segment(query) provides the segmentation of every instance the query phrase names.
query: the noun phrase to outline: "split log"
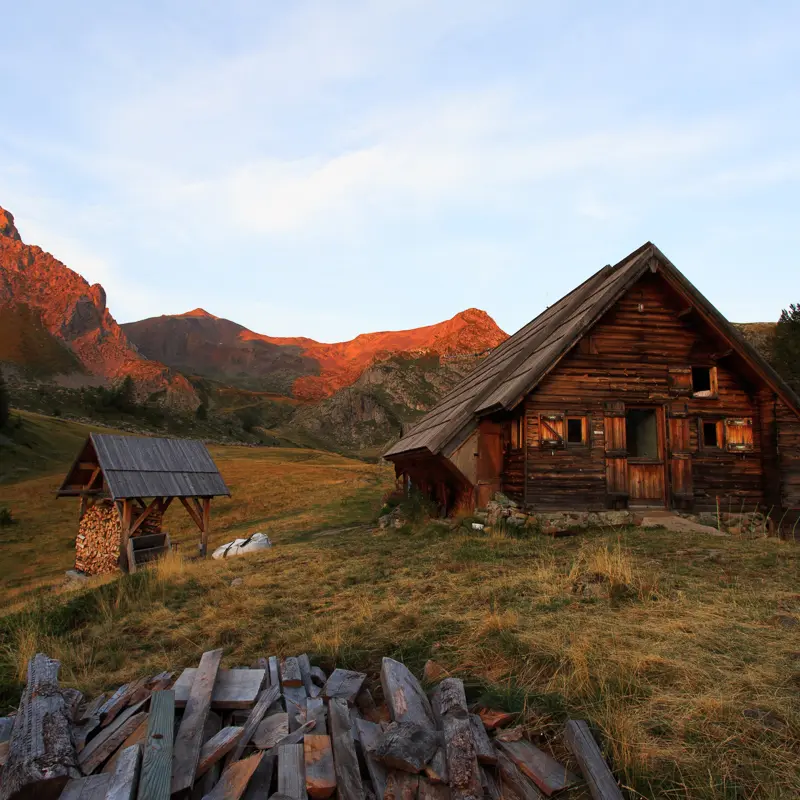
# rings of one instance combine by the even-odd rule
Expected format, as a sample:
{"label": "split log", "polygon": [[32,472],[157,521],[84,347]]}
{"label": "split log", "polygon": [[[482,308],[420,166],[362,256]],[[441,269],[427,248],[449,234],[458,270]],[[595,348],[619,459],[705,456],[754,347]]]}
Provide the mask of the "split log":
{"label": "split log", "polygon": [[393,722],[386,729],[377,741],[374,751],[375,757],[391,768],[413,773],[419,773],[434,755],[439,745],[439,739],[436,731],[428,727],[423,727],[412,722]]}
{"label": "split log", "polygon": [[263,691],[259,697],[258,701],[250,713],[244,726],[240,737],[227,759],[227,764],[240,759],[246,747],[255,733],[258,727],[268,710],[280,695],[280,686],[272,686]]}
{"label": "split log", "polygon": [[536,787],[521,771],[507,755],[501,751],[497,751],[498,758],[497,765],[503,783],[508,784],[514,793],[522,800],[542,800],[543,796]]}
{"label": "split log", "polygon": [[478,715],[472,714],[469,716],[471,724],[476,753],[479,763],[493,765],[497,763],[497,757],[482,721]]}
{"label": "split log", "polygon": [[80,707],[84,701],[83,693],[76,689],[72,688],[61,689],[67,708],[68,715],[71,721],[75,722]]}
{"label": "split log", "polygon": [[320,735],[327,735],[327,708],[322,697],[317,697],[313,698],[309,697],[307,701],[306,714],[307,721],[313,720],[315,723],[314,733]]}
{"label": "split log", "polygon": [[94,718],[99,718],[99,711],[106,701],[107,697],[105,693],[102,693],[91,702],[80,709],[74,720],[75,724],[83,724]]}
{"label": "split log", "polygon": [[269,686],[277,685],[281,686],[279,662],[276,656],[270,656],[268,660]]}
{"label": "split log", "polygon": [[223,652],[220,649],[204,653],[193,681],[182,720],[174,743],[171,792],[174,793],[192,788],[202,745],[202,736],[206,720],[211,707],[212,694]]}
{"label": "split log", "polygon": [[355,705],[363,717],[368,720],[376,723],[380,721],[380,717],[377,706],[373,697],[368,688],[362,686],[355,700]]}
{"label": "split log", "polygon": [[142,748],[140,744],[136,744],[122,751],[118,760],[116,768],[112,775],[106,795],[106,800],[134,800],[138,786],[139,768],[141,758]]}
{"label": "split log", "polygon": [[154,693],[151,698],[147,734],[144,747],[139,784],[137,795],[138,800],[169,800],[170,792],[174,726],[175,694],[173,690],[163,690]]}
{"label": "split log", "polygon": [[500,782],[496,776],[495,772],[482,766],[481,768],[481,776],[485,800],[501,800],[502,796],[502,791]]}
{"label": "split log", "polygon": [[525,739],[511,742],[497,741],[497,747],[509,757],[523,773],[531,779],[544,794],[550,796],[571,786],[578,782],[578,778],[557,761]]}
{"label": "split log", "polygon": [[328,735],[307,735],[303,741],[305,772],[305,784],[308,795],[312,798],[322,800],[331,796],[336,791],[336,781],[331,740]]}
{"label": "split log", "polygon": [[240,741],[245,729],[241,727],[230,726],[220,730],[202,745],[195,776],[195,780],[206,773],[219,761],[234,749]]}
{"label": "split log", "polygon": [[387,800],[416,800],[418,792],[419,782],[419,776],[403,771],[390,771],[387,776],[387,785],[384,797]]}
{"label": "split log", "polygon": [[290,733],[298,728],[306,721],[307,705],[307,694],[304,686],[283,686],[283,693],[289,720],[289,727]]}
{"label": "split log", "polygon": [[361,744],[366,766],[377,798],[383,798],[386,790],[387,771],[385,765],[376,758],[374,753],[376,745],[382,733],[381,725],[362,719],[357,719],[355,723]]}
{"label": "split log", "polygon": [[273,748],[276,744],[287,736],[289,732],[288,727],[288,715],[284,712],[276,714],[273,714],[265,718],[260,724],[252,738],[253,743],[255,747],[261,750],[267,750]]}
{"label": "split log", "polygon": [[7,759],[11,734],[14,722],[13,718],[9,717],[0,718],[0,767],[4,765]]}
{"label": "split log", "polygon": [[346,701],[335,699],[329,702],[329,719],[339,800],[364,800],[364,793],[355,746],[350,729],[351,722]]}
{"label": "split log", "polygon": [[437,731],[439,743],[436,751],[424,769],[425,775],[430,782],[440,784],[448,784],[448,776],[446,756],[443,733]]}
{"label": "split log", "polygon": [[304,744],[291,744],[282,746],[278,749],[278,792],[295,800],[306,800],[306,791],[304,771]]}
{"label": "split log", "polygon": [[276,756],[272,754],[264,753],[262,758],[252,775],[243,796],[243,800],[265,800],[269,795],[276,760]]}
{"label": "split log", "polygon": [[205,796],[204,800],[239,800],[245,792],[252,777],[259,765],[263,755],[259,753],[240,761],[236,761],[224,770],[217,785]]}
{"label": "split log", "polygon": [[310,676],[312,681],[317,687],[322,688],[327,681],[327,677],[324,671],[318,666],[312,666],[310,669]]}
{"label": "split log", "polygon": [[418,800],[450,800],[451,796],[451,792],[449,787],[445,785],[432,783],[424,777],[420,775],[419,780],[417,796]]}
{"label": "split log", "polygon": [[335,669],[331,674],[323,689],[322,695],[327,700],[338,698],[345,699],[349,705],[353,705],[364,681],[366,678],[366,674],[349,670],[339,669]]}
{"label": "split log", "polygon": [[317,697],[319,693],[311,678],[311,667],[309,658],[307,654],[303,652],[297,659],[304,687],[308,696],[311,697]]}
{"label": "split log", "polygon": [[419,682],[403,664],[385,656],[382,661],[381,676],[381,681],[384,697],[390,710],[393,722],[414,722],[424,727],[435,728],[433,713],[429,702]]}
{"label": "split log", "polygon": [[304,685],[298,659],[290,656],[284,659],[281,666],[281,683],[284,688],[289,687],[300,687]]}
{"label": "split log", "polygon": [[58,686],[58,674],[60,663],[42,654],[37,654],[28,663],[27,685],[23,693],[9,742],[8,758],[0,773],[0,800],[31,798],[46,800],[57,798],[70,779],[79,777],[76,754],[70,734],[70,723],[67,706]]}
{"label": "split log", "polygon": [[569,720],[565,729],[565,738],[580,767],[594,800],[622,800],[623,796],[613,775],[603,757],[602,753],[587,724],[584,720]]}

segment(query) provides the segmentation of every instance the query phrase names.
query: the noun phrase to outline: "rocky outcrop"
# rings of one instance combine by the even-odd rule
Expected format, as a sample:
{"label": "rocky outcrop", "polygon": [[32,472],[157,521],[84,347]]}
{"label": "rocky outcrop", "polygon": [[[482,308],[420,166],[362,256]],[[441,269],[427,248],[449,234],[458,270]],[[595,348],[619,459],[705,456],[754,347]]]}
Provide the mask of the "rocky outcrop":
{"label": "rocky outcrop", "polygon": [[[54,339],[76,357],[78,368],[90,376],[100,377],[113,384],[129,375],[134,381],[138,399],[142,400],[157,393],[161,402],[172,407],[196,408],[199,401],[192,387],[182,375],[176,374],[163,364],[147,360],[136,351],[107,308],[105,291],[99,284],[89,285],[85,279],[39,247],[25,244],[21,238],[10,213],[0,208],[0,309],[5,309],[8,315],[15,314],[17,320],[31,319]],[[5,352],[0,347],[0,358],[12,361],[22,369],[27,368],[25,349]],[[76,366],[71,360],[67,359],[62,363]]]}

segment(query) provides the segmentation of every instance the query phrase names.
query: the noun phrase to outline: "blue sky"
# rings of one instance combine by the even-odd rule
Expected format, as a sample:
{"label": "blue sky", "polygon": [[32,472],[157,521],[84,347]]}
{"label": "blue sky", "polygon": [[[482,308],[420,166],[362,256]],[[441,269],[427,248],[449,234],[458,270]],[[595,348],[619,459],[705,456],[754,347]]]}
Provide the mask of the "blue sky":
{"label": "blue sky", "polygon": [[202,307],[264,333],[341,341],[362,332],[429,325],[472,305],[484,309],[511,333],[599,268],[652,239],[729,318],[740,321],[771,320],[800,295],[800,2],[535,2],[528,0],[253,2],[0,2],[3,99],[0,117],[0,204],[14,213],[24,240],[38,244],[107,291],[110,308],[119,322]]}

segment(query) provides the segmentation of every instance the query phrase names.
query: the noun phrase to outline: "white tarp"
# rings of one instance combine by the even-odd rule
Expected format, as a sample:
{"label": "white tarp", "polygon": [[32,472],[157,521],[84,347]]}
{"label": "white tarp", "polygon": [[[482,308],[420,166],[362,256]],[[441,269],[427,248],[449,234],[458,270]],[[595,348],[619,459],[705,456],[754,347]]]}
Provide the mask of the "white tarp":
{"label": "white tarp", "polygon": [[219,547],[212,554],[212,559],[222,559],[238,555],[260,551],[272,547],[272,542],[266,534],[262,533],[256,533],[247,538],[240,538]]}

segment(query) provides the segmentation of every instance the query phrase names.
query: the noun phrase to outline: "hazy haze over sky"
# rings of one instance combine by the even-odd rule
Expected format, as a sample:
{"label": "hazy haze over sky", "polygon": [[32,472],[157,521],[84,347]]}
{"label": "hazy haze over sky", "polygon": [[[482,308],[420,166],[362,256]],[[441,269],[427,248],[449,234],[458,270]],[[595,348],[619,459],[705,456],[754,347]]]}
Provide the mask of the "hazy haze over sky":
{"label": "hazy haze over sky", "polygon": [[92,282],[102,282],[118,322],[201,307],[264,333],[343,341],[361,332],[430,325],[472,305],[483,308],[511,333],[594,271],[651,240],[733,321],[773,320],[788,303],[800,301],[800,2],[535,2],[531,0],[324,2],[1,2],[3,99],[0,115],[0,205],[13,212],[24,241],[42,246]]}

